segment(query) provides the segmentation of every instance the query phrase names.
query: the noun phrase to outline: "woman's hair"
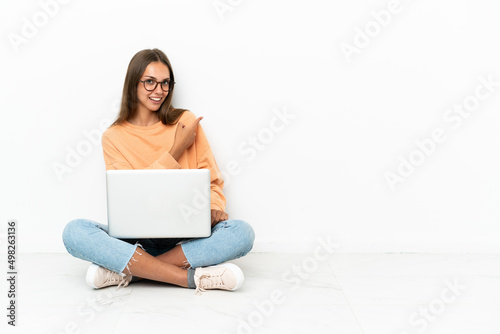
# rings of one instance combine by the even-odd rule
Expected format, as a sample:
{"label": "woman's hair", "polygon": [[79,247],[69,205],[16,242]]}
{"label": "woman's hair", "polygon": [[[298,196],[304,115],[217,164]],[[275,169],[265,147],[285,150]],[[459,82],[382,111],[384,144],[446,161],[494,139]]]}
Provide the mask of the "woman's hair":
{"label": "woman's hair", "polygon": [[165,100],[157,111],[159,118],[163,124],[168,125],[175,124],[186,109],[179,109],[175,108],[171,105],[174,89],[174,74],[170,63],[166,55],[160,49],[147,49],[140,51],[134,55],[129,64],[126,75],[124,85],[120,110],[118,117],[111,126],[119,124],[133,116],[137,110],[138,103],[137,90],[138,84],[141,77],[149,64],[153,62],[161,62],[168,67],[170,74],[170,86],[169,92]]}

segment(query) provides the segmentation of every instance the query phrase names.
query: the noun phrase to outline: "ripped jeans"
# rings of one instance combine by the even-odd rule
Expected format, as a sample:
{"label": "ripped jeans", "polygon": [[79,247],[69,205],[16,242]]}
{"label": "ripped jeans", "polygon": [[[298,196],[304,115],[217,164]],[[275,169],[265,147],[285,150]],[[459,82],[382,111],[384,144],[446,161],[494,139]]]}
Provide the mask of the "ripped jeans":
{"label": "ripped jeans", "polygon": [[212,228],[211,236],[205,238],[187,239],[120,239],[109,236],[107,226],[87,219],[77,219],[69,222],[63,232],[63,242],[68,252],[75,257],[91,262],[118,273],[122,273],[127,266],[139,245],[148,253],[154,257],[173,249],[177,243],[181,242],[181,246],[190,268],[203,267],[218,264],[241,257],[247,254],[253,246],[254,232],[249,224],[241,220],[229,220],[221,221]]}

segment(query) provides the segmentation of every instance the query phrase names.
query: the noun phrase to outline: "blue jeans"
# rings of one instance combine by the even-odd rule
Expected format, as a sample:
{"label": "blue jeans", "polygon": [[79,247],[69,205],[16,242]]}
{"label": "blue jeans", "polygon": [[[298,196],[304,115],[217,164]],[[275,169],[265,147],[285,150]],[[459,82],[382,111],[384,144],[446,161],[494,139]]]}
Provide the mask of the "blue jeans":
{"label": "blue jeans", "polygon": [[91,262],[118,273],[122,273],[140,244],[147,253],[153,256],[157,256],[171,250],[179,241],[190,267],[194,268],[214,265],[244,256],[252,249],[254,238],[254,231],[249,224],[241,220],[226,220],[220,222],[212,228],[211,236],[205,238],[189,239],[120,239],[109,236],[107,226],[85,219],[77,219],[69,222],[63,232],[63,242],[68,252],[75,257]]}

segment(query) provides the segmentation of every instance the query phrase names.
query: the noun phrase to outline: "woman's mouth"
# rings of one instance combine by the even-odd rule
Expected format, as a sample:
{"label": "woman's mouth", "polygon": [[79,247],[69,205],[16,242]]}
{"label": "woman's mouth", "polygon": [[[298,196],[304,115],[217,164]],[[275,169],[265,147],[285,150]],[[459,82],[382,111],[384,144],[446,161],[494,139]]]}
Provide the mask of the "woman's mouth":
{"label": "woman's mouth", "polygon": [[162,99],[161,97],[149,97],[150,100],[154,103],[160,103]]}

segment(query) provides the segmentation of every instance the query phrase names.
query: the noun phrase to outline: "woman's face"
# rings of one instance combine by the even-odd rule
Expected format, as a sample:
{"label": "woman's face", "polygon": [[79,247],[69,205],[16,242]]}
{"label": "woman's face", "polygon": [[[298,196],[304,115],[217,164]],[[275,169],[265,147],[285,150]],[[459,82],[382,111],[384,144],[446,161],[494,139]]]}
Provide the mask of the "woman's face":
{"label": "woman's face", "polygon": [[[162,85],[164,89],[168,89],[169,86],[167,82],[170,78],[170,73],[168,67],[161,62],[152,62],[147,67],[140,79],[137,89],[137,94],[139,102],[139,109],[147,110],[153,112],[157,111],[168,95],[169,91],[162,90]],[[158,83],[152,92],[145,88],[151,89],[156,83],[157,81]],[[163,85],[160,83],[166,83]]]}

